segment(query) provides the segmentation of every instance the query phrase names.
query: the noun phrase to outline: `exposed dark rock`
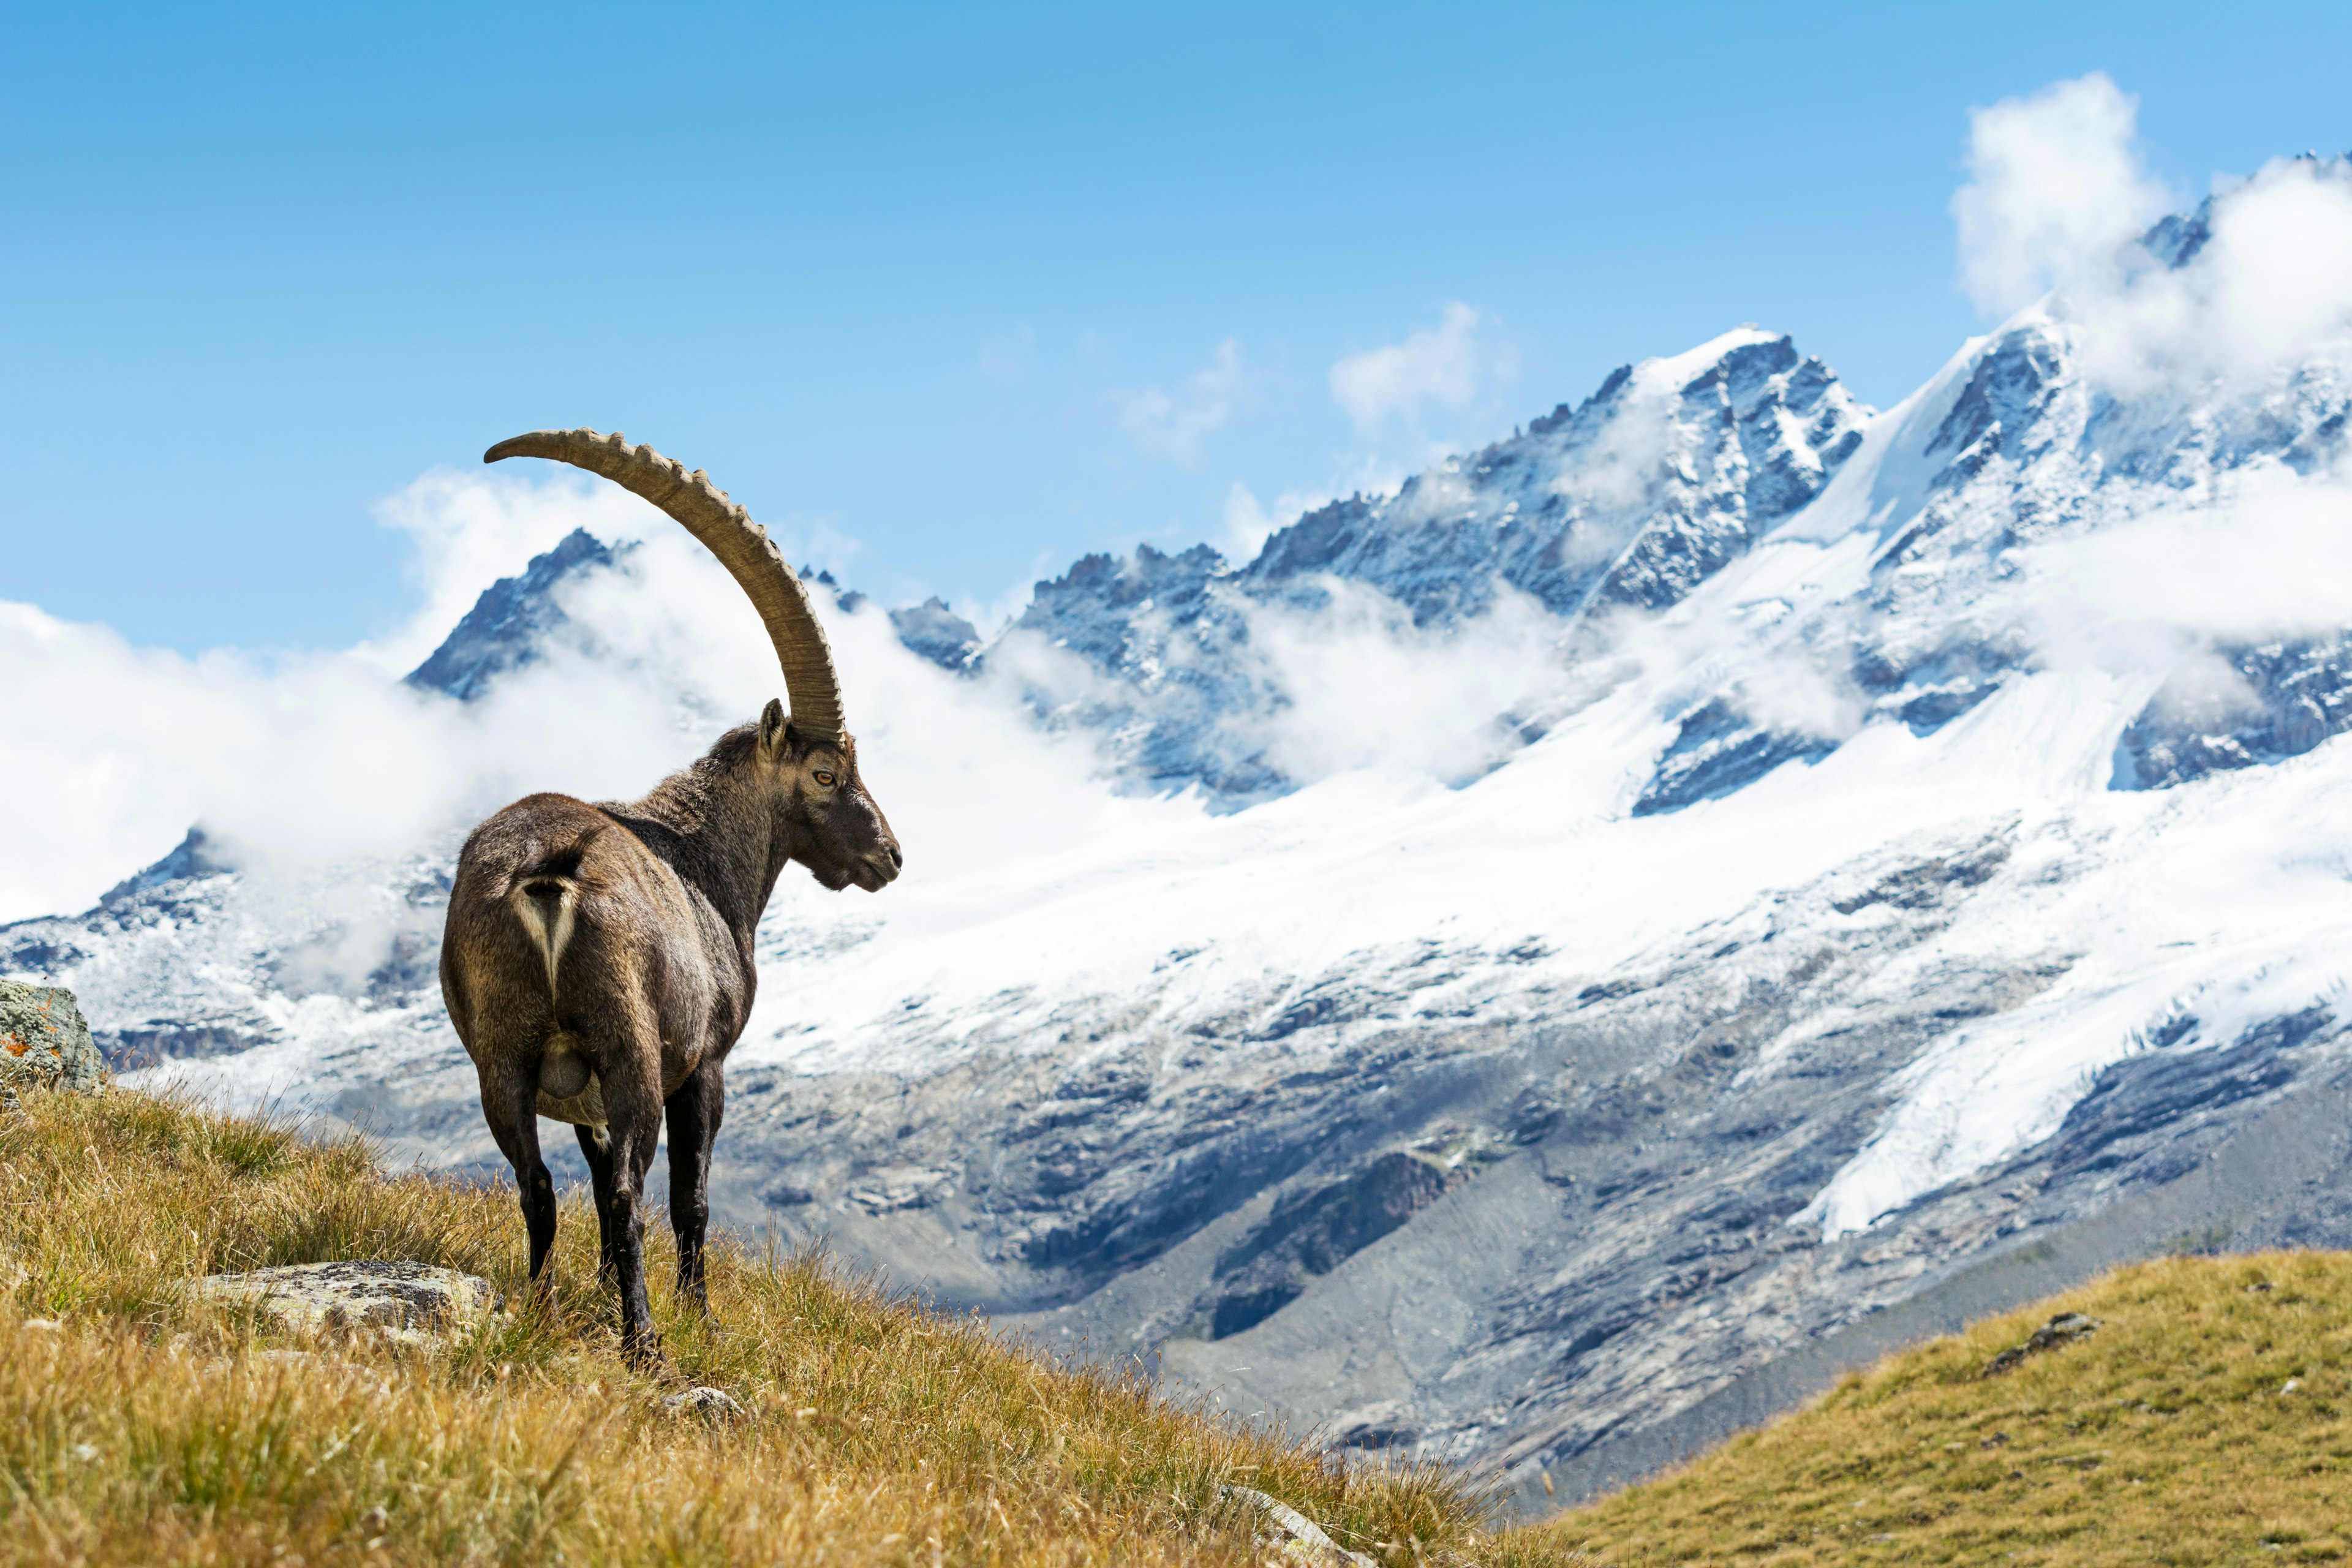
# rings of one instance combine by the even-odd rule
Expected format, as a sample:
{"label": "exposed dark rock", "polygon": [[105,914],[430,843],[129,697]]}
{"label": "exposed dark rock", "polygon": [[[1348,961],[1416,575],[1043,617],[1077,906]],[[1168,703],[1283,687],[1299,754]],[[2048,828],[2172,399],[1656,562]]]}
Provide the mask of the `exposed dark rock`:
{"label": "exposed dark rock", "polygon": [[1769,730],[1748,719],[1730,700],[1719,698],[1710,701],[1683,721],[1675,739],[1661,758],[1651,781],[1631,810],[1636,817],[1679,809],[1700,801],[1727,795],[1790,761],[1815,763],[1836,749],[1839,742],[1824,737]]}
{"label": "exposed dark rock", "polygon": [[113,886],[100,899],[100,907],[114,905],[170,882],[220,874],[234,868],[217,856],[216,850],[201,827],[191,827],[179,845],[159,860]]}
{"label": "exposed dark rock", "polygon": [[521,575],[500,579],[483,593],[448,637],[404,680],[415,688],[440,691],[464,701],[479,694],[494,678],[538,660],[545,637],[568,622],[554,595],[558,585],[593,568],[612,565],[616,553],[583,530],[576,529],[551,550],[532,558]]}
{"label": "exposed dark rock", "polygon": [[48,975],[80,963],[89,956],[85,951],[58,936],[56,921],[38,918],[0,928],[0,968],[20,974]]}
{"label": "exposed dark rock", "polygon": [[1454,1184],[1465,1173],[1417,1153],[1399,1151],[1381,1155],[1355,1173],[1278,1202],[1267,1218],[1242,1241],[1219,1256],[1212,1276],[1222,1289],[1210,1303],[1211,1337],[1221,1339],[1255,1325],[1298,1296],[1307,1277],[1326,1275],[1342,1260],[1397,1228]]}
{"label": "exposed dark rock", "polygon": [[2316,641],[2242,646],[2216,650],[2243,684],[2232,689],[2215,689],[2209,678],[2186,689],[2177,684],[2158,692],[2127,729],[2120,743],[2114,788],[2166,789],[2216,773],[2275,763],[2305,752],[2352,724],[2352,630]]}
{"label": "exposed dark rock", "polygon": [[205,1058],[236,1054],[251,1048],[268,1037],[268,1031],[257,1031],[251,1020],[243,1017],[211,1021],[163,1019],[98,1030],[97,1038],[106,1060],[117,1070],[133,1070],[153,1067],[168,1059]]}
{"label": "exposed dark rock", "polygon": [[1859,894],[1832,900],[1832,908],[1841,914],[1851,914],[1874,904],[1890,904],[1905,910],[1927,909],[1940,903],[1953,889],[1969,890],[1990,880],[2010,854],[2006,842],[1996,840],[1969,855],[1929,859],[1885,876]]}
{"label": "exposed dark rock", "polygon": [[1988,1363],[1981,1375],[1988,1378],[2006,1373],[2029,1356],[2061,1347],[2088,1335],[2101,1326],[2100,1321],[2082,1314],[2068,1313],[2056,1316],[2034,1331],[2026,1342],[2000,1352]]}
{"label": "exposed dark rock", "polygon": [[955,615],[943,601],[935,596],[918,605],[889,610],[888,616],[900,642],[914,652],[950,670],[961,670],[968,667],[982,647],[982,639],[972,624]]}
{"label": "exposed dark rock", "polygon": [[2294,1051],[2333,1022],[2325,1009],[2316,1008],[2265,1022],[2229,1047],[2196,1050],[2178,1042],[2193,1038],[2199,1025],[2193,1016],[2174,1020],[2174,1026],[2154,1037],[2163,1044],[2108,1067],[2071,1110],[2049,1144],[2046,1156],[2053,1179],[2129,1171],[2141,1179],[2169,1179],[2201,1156],[2192,1131],[2242,1102],[2283,1089],[2297,1073]]}
{"label": "exposed dark rock", "polygon": [[1929,653],[1895,654],[1881,647],[1864,647],[1856,658],[1853,672],[1857,685],[1872,699],[1872,714],[1890,714],[1924,736],[1968,712],[1992,695],[2029,652],[2011,638],[1989,641],[1968,641],[1937,648]]}
{"label": "exposed dark rock", "polygon": [[2042,325],[2032,324],[2013,329],[1979,359],[1969,380],[1927,446],[1926,455],[1949,458],[1935,482],[1940,488],[1952,489],[1977,476],[1996,456],[2019,460],[2030,456],[2053,397],[2067,377],[2063,347]]}

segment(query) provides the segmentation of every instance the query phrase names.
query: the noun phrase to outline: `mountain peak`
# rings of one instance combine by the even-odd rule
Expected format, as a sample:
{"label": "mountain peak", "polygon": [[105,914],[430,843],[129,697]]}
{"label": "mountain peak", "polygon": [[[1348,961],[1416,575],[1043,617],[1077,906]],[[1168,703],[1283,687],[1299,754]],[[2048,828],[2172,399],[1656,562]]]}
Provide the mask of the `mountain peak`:
{"label": "mountain peak", "polygon": [[616,552],[583,529],[576,528],[553,548],[532,558],[520,574],[498,580],[480,597],[443,642],[404,679],[413,688],[440,691],[464,701],[477,696],[495,676],[536,661],[542,639],[567,620],[552,595],[557,585],[593,568],[612,565]]}

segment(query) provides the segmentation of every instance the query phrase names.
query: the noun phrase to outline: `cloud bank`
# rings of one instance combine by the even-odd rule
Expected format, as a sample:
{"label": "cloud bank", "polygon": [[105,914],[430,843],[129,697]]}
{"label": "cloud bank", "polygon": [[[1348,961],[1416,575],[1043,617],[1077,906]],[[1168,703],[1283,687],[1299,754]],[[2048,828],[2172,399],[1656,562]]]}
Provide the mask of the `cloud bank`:
{"label": "cloud bank", "polygon": [[[12,735],[12,766],[0,773],[0,816],[26,826],[0,862],[0,921],[77,910],[200,824],[234,862],[258,874],[311,875],[331,864],[401,856],[434,846],[507,801],[541,788],[592,798],[631,797],[697,755],[724,729],[750,719],[782,683],[756,617],[722,569],[664,517],[615,488],[430,473],[385,506],[386,521],[416,539],[425,607],[394,636],[333,654],[271,660],[224,649],[194,658],[133,647],[108,627],[63,622],[29,605],[0,605],[0,723]],[[1107,796],[1082,750],[1036,734],[992,691],[958,680],[900,647],[881,610],[828,617],[853,715],[894,818],[910,830],[940,813],[942,797],[989,805],[1004,822],[1082,821]],[[510,672],[471,704],[410,689],[398,680],[496,575],[509,574],[575,527],[639,543],[620,566],[568,583],[558,597],[573,620],[536,665]],[[1007,772],[974,769],[972,757],[992,751]],[[959,835],[923,835],[930,847]]]}
{"label": "cloud bank", "polygon": [[2352,172],[2308,158],[2273,161],[2246,182],[2212,198],[2202,214],[2204,242],[2178,267],[2147,258],[2124,274],[2094,276],[2063,291],[2053,307],[2060,318],[2078,327],[2087,369],[2110,389],[2124,395],[2201,395],[2212,389],[2242,395],[2296,367],[2352,364]]}
{"label": "cloud bank", "polygon": [[[28,605],[0,604],[0,725],[19,741],[0,783],[0,815],[37,827],[0,862],[0,921],[77,910],[198,826],[249,876],[315,880],[335,868],[452,850],[462,829],[509,800],[545,788],[592,799],[635,797],[782,690],[771,649],[740,592],[704,551],[653,509],[609,485],[431,472],[385,504],[383,519],[415,540],[425,607],[394,635],[333,654],[268,661],[226,649],[195,658],[133,647],[106,626],[67,624]],[[975,679],[950,674],[903,647],[879,605],[825,616],[869,778],[909,847],[911,875],[1033,862],[1099,833],[1160,830],[1202,815],[1198,800],[1124,795],[1096,734],[1047,732],[1033,722],[1017,660]],[[1444,779],[1473,775],[1509,750],[1493,717],[1557,678],[1557,625],[1536,605],[1507,595],[1496,613],[1451,631],[1419,631],[1401,606],[1360,585],[1336,584],[1323,610],[1272,605],[1251,612],[1252,672],[1285,696],[1235,737],[1303,783],[1363,765],[1417,767]],[[587,572],[557,590],[569,624],[547,639],[539,662],[504,674],[471,703],[412,689],[399,681],[498,575],[510,574],[576,527],[635,545],[613,567]]]}

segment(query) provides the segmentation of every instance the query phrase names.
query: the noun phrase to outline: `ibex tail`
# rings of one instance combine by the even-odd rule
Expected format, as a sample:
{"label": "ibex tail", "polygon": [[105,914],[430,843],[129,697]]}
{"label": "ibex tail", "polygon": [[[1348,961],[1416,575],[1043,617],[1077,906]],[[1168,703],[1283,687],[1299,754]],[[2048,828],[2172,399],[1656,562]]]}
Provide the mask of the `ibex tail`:
{"label": "ibex tail", "polygon": [[579,892],[577,876],[589,839],[584,839],[545,856],[516,877],[508,900],[543,959],[551,1006],[558,1002],[558,980],[561,959],[573,933]]}

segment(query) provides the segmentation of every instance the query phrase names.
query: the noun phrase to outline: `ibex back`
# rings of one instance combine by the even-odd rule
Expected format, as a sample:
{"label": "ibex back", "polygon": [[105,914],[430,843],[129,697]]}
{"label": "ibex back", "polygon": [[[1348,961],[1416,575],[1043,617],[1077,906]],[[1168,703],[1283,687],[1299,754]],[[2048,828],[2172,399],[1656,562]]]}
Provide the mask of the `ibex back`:
{"label": "ibex back", "polygon": [[756,722],[726,732],[705,755],[632,804],[589,804],[550,793],[525,797],[479,825],[463,847],[450,899],[439,973],[449,1014],[478,1069],[486,1120],[516,1175],[530,1244],[530,1277],[542,1290],[557,1219],[554,1187],[539,1149],[538,1117],[573,1122],[591,1173],[602,1238],[602,1273],[618,1288],[624,1345],[640,1359],[657,1355],[643,1276],[641,1194],[664,1116],[669,1131],[670,1202],[682,1296],[703,1304],[708,1173],[722,1105],[721,1064],[747,1022],[755,993],[753,932],[785,864],[801,861],[825,888],[877,890],[898,876],[902,852],[862,779],[854,739],[845,731],[830,651],[803,590],[761,531],[706,479],[642,447],[585,430],[531,433],[490,448],[486,462],[519,455],[557,458],[601,473],[656,504],[710,548],[753,600],[780,658],[793,713],[772,700]]}

